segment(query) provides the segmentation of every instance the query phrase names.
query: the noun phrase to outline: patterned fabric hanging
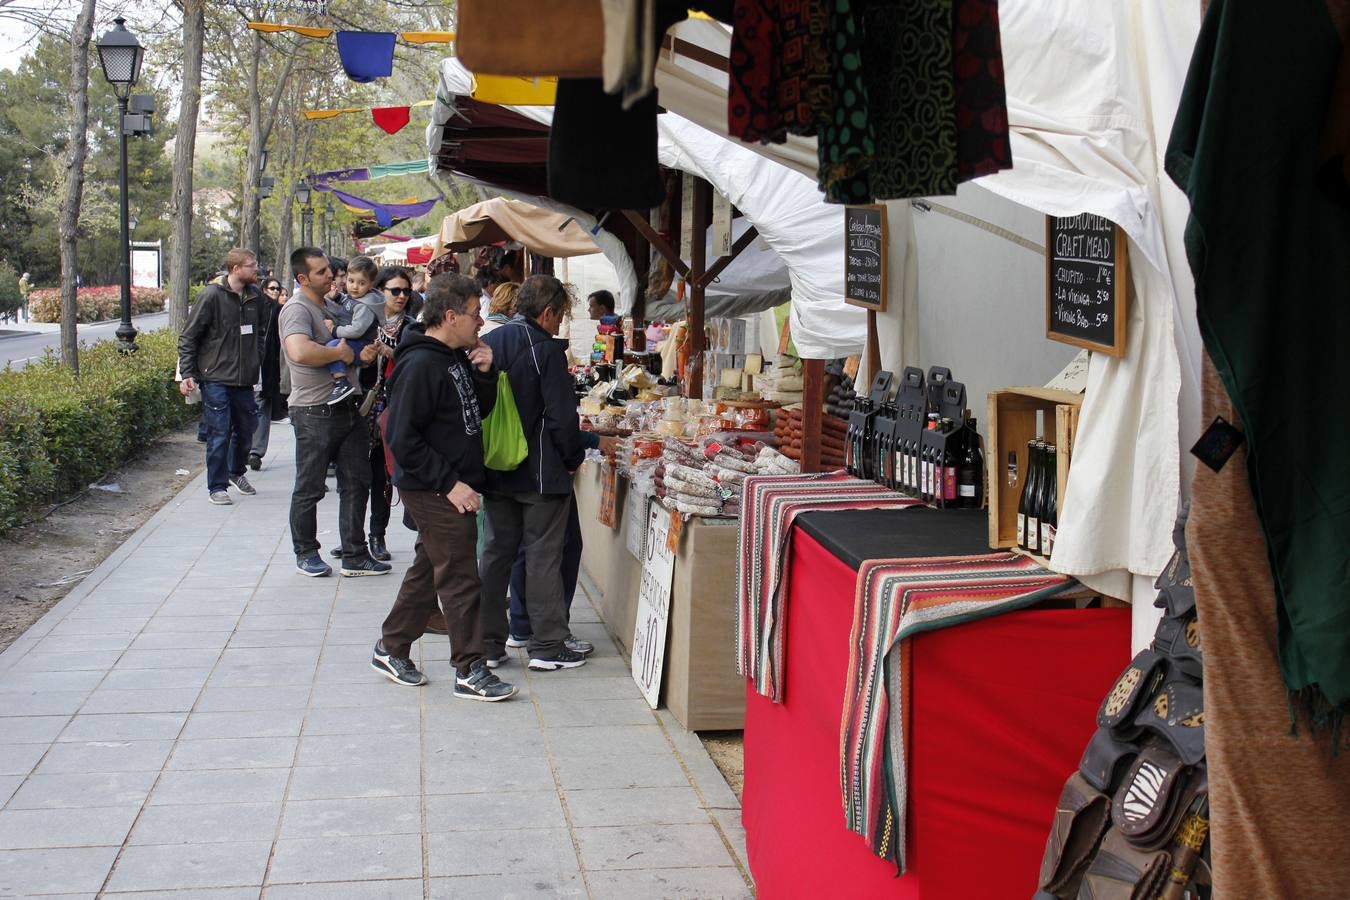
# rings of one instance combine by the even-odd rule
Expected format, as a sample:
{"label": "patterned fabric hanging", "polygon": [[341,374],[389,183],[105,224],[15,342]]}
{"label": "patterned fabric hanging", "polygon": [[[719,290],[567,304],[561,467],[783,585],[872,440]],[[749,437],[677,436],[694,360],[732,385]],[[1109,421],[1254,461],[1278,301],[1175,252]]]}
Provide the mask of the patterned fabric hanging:
{"label": "patterned fabric hanging", "polygon": [[832,75],[830,117],[818,134],[818,181],[829,203],[870,203],[872,196],[866,173],[875,152],[875,143],[869,112],[867,86],[863,76],[863,23],[854,0],[831,0],[828,32],[832,37],[830,65]]}
{"label": "patterned fabric hanging", "polygon": [[775,16],[777,0],[736,0],[729,58],[728,105],[728,129],[731,136],[747,142],[770,141],[773,135],[782,132],[782,122],[775,105],[771,100],[771,91],[776,79]]}
{"label": "patterned fabric hanging", "polygon": [[952,36],[953,67],[955,78],[956,124],[958,179],[963,182],[1012,167],[997,0],[955,0]]}

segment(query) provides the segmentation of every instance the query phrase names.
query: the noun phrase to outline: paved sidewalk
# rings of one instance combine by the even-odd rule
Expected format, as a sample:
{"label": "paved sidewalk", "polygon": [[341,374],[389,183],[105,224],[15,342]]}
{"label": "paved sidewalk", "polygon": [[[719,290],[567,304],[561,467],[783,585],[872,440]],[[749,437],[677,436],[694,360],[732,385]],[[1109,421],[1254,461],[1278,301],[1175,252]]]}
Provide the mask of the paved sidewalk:
{"label": "paved sidewalk", "polygon": [[[371,648],[411,555],[411,534],[395,520],[389,533],[396,571],[380,578],[307,579],[295,573],[286,521],[294,460],[291,431],[278,425],[263,471],[249,474],[260,492],[229,507],[210,506],[201,475],[0,657],[0,895],[139,896],[232,898],[749,897],[738,803],[695,736],[684,733],[667,712],[651,713],[586,598],[578,593],[573,631],[597,644],[595,657],[578,671],[527,673],[522,655],[497,671],[521,690],[505,704],[453,700],[446,638],[429,637],[413,648],[432,683],[419,689],[396,686],[368,667]],[[320,504],[321,542],[336,543],[336,494]]]}

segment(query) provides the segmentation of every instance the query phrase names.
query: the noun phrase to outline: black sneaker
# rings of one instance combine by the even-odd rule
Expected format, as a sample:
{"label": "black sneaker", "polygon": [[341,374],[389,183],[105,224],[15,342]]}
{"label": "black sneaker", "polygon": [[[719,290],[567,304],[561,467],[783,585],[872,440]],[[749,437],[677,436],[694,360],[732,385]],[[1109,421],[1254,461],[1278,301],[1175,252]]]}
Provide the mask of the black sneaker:
{"label": "black sneaker", "polygon": [[335,547],[330,550],[330,556],[334,558],[340,559],[342,556],[342,549],[340,545]]}
{"label": "black sneaker", "polygon": [[396,657],[386,651],[380,639],[375,646],[370,666],[398,684],[409,686],[424,686],[428,681],[424,674],[419,671],[410,659],[402,657]]}
{"label": "black sneaker", "polygon": [[254,453],[250,453],[247,460],[248,467],[253,470],[256,471],[260,470],[261,466],[261,455]]}
{"label": "black sneaker", "polygon": [[298,559],[296,569],[301,574],[310,577],[322,577],[330,575],[332,571],[331,567],[322,560],[319,555],[316,553],[310,556]]}
{"label": "black sneaker", "polygon": [[339,403],[354,393],[355,389],[345,376],[334,381],[332,390],[326,402],[327,405],[334,405]]}
{"label": "black sneaker", "polygon": [[388,574],[392,569],[391,565],[372,559],[368,556],[359,561],[347,560],[343,561],[340,568],[340,574],[345,577],[355,577],[381,575]]}
{"label": "black sneaker", "polygon": [[368,544],[371,557],[380,561],[386,562],[392,559],[392,555],[388,550],[383,536],[375,536],[371,535]]}
{"label": "black sneaker", "polygon": [[514,686],[500,680],[487,666],[485,660],[480,659],[472,664],[468,673],[464,675],[457,675],[453,694],[457,698],[494,702],[506,699],[516,694],[517,690]]}
{"label": "black sneaker", "polygon": [[595,646],[592,642],[569,635],[564,642],[566,648],[585,657],[594,653]]}
{"label": "black sneaker", "polygon": [[585,664],[585,656],[568,648],[564,645],[551,653],[535,655],[531,655],[528,666],[531,670],[546,671],[561,669],[577,668]]}

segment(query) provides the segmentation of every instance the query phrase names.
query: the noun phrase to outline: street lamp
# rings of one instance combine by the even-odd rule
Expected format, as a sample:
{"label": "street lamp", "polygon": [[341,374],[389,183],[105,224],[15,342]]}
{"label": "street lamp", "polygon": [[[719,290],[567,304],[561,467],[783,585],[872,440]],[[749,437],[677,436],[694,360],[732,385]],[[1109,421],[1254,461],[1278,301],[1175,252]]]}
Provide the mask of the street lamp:
{"label": "street lamp", "polygon": [[128,203],[127,118],[129,92],[138,80],[145,51],[135,37],[125,26],[125,19],[119,17],[114,20],[115,25],[99,39],[97,46],[101,67],[117,98],[119,110],[120,160],[119,186],[120,190],[120,280],[121,322],[115,333],[123,352],[134,352],[136,331],[131,321],[130,246],[130,229]]}
{"label": "street lamp", "polygon": [[324,250],[328,255],[332,255],[333,235],[337,233],[335,218],[336,211],[330,194],[326,202],[325,210],[326,214],[325,233],[325,243]]}
{"label": "street lamp", "polygon": [[301,217],[301,244],[305,246],[312,246],[313,241],[312,230],[313,209],[310,205],[311,189],[306,179],[302,179],[297,182],[295,189],[295,196],[298,203],[302,206]]}

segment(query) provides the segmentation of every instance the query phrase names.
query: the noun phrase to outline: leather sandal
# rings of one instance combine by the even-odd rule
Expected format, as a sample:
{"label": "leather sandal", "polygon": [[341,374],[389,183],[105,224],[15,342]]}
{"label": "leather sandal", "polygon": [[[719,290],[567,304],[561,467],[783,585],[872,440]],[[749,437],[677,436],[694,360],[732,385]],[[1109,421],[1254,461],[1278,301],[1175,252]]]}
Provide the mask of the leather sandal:
{"label": "leather sandal", "polygon": [[1045,895],[1066,900],[1076,897],[1084,874],[1111,819],[1109,798],[1089,785],[1076,771],[1064,784],[1057,806],[1041,867],[1039,887]]}

